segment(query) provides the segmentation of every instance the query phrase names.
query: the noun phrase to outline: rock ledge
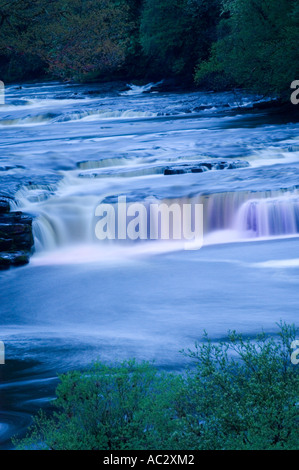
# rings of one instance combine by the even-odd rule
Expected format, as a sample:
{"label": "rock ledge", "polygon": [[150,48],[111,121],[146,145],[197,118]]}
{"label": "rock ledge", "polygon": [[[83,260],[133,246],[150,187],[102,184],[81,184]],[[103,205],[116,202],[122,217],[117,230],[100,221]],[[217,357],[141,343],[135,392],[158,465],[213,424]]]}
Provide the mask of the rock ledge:
{"label": "rock ledge", "polygon": [[34,242],[32,231],[32,218],[28,215],[24,214],[20,211],[10,212],[10,206],[8,201],[4,199],[0,199],[0,269],[7,269],[13,266],[20,266],[28,263],[33,250]]}

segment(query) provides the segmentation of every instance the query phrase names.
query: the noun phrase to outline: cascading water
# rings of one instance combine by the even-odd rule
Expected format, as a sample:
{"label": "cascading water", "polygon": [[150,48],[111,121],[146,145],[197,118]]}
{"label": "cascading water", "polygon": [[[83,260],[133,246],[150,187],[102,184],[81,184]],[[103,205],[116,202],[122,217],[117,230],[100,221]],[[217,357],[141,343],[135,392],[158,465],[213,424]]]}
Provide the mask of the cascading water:
{"label": "cascading water", "polygon": [[36,243],[36,249],[40,251],[52,249],[59,247],[82,243],[87,243],[92,241],[92,212],[89,213],[88,206],[89,201],[84,201],[73,198],[66,198],[57,204],[47,205],[38,215],[33,224],[33,231]]}
{"label": "cascading water", "polygon": [[[267,237],[290,236],[299,234],[299,196],[297,190],[291,191],[277,190],[275,191],[254,192],[248,191],[210,194],[193,197],[184,197],[172,199],[159,199],[159,203],[169,205],[176,204],[183,210],[183,205],[190,204],[193,208],[197,204],[202,204],[204,213],[204,236],[208,244],[241,241],[248,239],[257,239]],[[80,194],[80,185],[76,188],[76,195],[60,194],[51,198],[33,203],[29,203],[27,198],[32,197],[32,189],[22,193],[23,197],[21,204],[26,210],[36,215],[33,225],[36,251],[41,252],[75,245],[100,244],[95,235],[95,209],[109,195],[107,193],[100,196],[100,183],[93,179],[93,194],[78,195],[78,188]],[[143,202],[148,214],[140,216],[148,218],[149,210],[149,201],[140,199],[136,198],[135,202]],[[81,191],[86,190],[86,182],[83,183]],[[174,232],[182,229],[180,227],[173,227]],[[173,220],[174,224],[179,222]],[[129,224],[129,218],[126,223]]]}
{"label": "cascading water", "polygon": [[266,237],[292,235],[299,234],[299,197],[295,198],[290,196],[286,196],[279,198],[273,198],[258,200],[250,200],[242,205],[236,219],[236,227],[243,232],[249,232],[255,237]]}
{"label": "cascading water", "polygon": [[61,247],[66,247],[72,245],[93,243],[94,239],[93,221],[95,207],[99,203],[99,199],[96,195],[82,196],[84,197],[68,195],[55,196],[48,199],[36,202],[28,201],[27,197],[32,198],[32,190],[24,191],[22,191],[23,197],[19,201],[18,207],[33,215],[33,232],[35,243],[35,251],[40,252],[54,250]]}
{"label": "cascading water", "polygon": [[241,192],[210,195],[205,198],[205,233],[208,234],[214,232],[227,230],[231,230],[231,237],[225,237],[225,241],[236,241],[250,238],[254,239],[275,237],[280,236],[290,236],[299,234],[299,197],[298,190],[291,191],[287,191],[283,190],[256,192]]}
{"label": "cascading water", "polygon": [[121,93],[121,95],[125,96],[140,95],[140,94],[150,92],[150,90],[154,87],[159,85],[163,83],[163,80],[156,83],[151,83],[141,86],[136,85],[132,84],[128,85],[129,89],[129,90],[126,91]]}

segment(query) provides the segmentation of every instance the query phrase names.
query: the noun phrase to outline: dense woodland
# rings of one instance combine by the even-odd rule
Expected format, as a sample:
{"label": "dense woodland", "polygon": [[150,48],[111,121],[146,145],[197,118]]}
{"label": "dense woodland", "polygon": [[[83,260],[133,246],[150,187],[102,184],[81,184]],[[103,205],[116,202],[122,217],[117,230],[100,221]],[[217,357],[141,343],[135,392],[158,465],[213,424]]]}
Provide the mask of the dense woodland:
{"label": "dense woodland", "polygon": [[283,96],[289,96],[290,83],[299,77],[298,45],[299,41],[299,2],[295,0],[0,0],[0,78],[6,82],[38,79],[42,77],[84,81],[122,79],[159,79],[167,77],[175,78],[185,85],[193,85],[217,89],[240,87],[264,93],[273,93]]}

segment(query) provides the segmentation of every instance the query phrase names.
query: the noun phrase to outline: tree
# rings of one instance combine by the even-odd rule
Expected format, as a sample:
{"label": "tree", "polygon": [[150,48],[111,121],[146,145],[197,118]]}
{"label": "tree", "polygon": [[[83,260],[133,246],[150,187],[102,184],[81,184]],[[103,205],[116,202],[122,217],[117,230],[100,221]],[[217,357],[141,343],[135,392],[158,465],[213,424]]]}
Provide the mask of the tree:
{"label": "tree", "polygon": [[199,83],[211,73],[219,73],[229,78],[235,85],[263,93],[273,93],[289,99],[289,90],[291,82],[297,78],[299,73],[298,55],[297,50],[299,38],[299,6],[296,0],[283,1],[279,0],[223,0],[223,13],[227,17],[221,21],[218,31],[218,40],[215,44],[210,59],[203,63],[199,63],[195,79]]}
{"label": "tree", "polygon": [[158,69],[160,73],[182,75],[192,77],[193,73],[194,67],[199,58],[202,60],[208,57],[211,42],[214,37],[214,31],[218,16],[220,2],[216,0],[146,0],[142,14],[141,21],[141,44],[146,55],[150,60],[152,69]]}
{"label": "tree", "polygon": [[80,78],[91,73],[103,74],[109,71],[116,70],[124,63],[130,31],[130,24],[128,24],[128,6],[125,1],[109,0],[52,0],[36,0],[32,2],[25,0],[14,0],[14,10],[11,10],[11,2],[0,0],[0,50],[2,54],[7,55],[35,56],[45,64],[52,75],[64,78]]}

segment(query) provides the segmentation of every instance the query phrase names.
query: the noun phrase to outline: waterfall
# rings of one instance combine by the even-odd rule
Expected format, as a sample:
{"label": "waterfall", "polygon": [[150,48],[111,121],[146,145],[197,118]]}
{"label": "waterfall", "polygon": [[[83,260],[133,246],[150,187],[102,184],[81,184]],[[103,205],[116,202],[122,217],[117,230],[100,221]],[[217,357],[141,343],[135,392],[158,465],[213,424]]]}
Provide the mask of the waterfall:
{"label": "waterfall", "polygon": [[250,200],[242,205],[236,217],[236,226],[240,231],[251,232],[256,237],[266,237],[286,235],[293,235],[299,233],[299,198],[281,197],[283,198],[271,198],[264,200]]}
{"label": "waterfall", "polygon": [[33,231],[36,242],[36,248],[38,251],[49,250],[70,245],[92,243],[94,239],[93,223],[94,211],[99,198],[91,197],[72,197],[66,197],[61,200],[50,201],[42,204],[41,209],[33,224]]}
{"label": "waterfall", "polygon": [[[179,205],[183,214],[184,205],[191,205],[193,215],[195,204],[203,204],[204,241],[209,244],[241,241],[245,239],[257,239],[266,237],[291,236],[299,234],[299,195],[298,190],[282,190],[256,192],[248,191],[209,194],[171,199],[162,199],[157,202],[169,206],[173,204]],[[98,220],[95,214],[95,210],[101,202],[115,205],[118,197],[109,197],[105,199],[96,195],[98,184],[95,180],[95,187],[90,189],[90,194],[72,194],[67,185],[62,186],[65,192],[48,199],[41,198],[38,188],[22,191],[24,209],[36,216],[33,225],[36,251],[49,251],[57,248],[85,244],[104,243],[95,236],[95,227]],[[144,214],[139,215],[140,221],[144,226],[148,225],[150,200],[132,197],[128,199],[128,207],[136,202],[142,203],[144,207]],[[168,218],[164,223],[171,223],[170,234],[182,231],[182,221],[166,214]],[[133,219],[128,217],[122,220],[121,232],[126,231]],[[117,238],[111,243],[125,243]],[[143,236],[142,241],[148,240]],[[141,241],[137,239],[129,242]],[[90,187],[85,185],[85,190]]]}
{"label": "waterfall", "polygon": [[282,189],[282,190],[254,192],[249,191],[239,192],[222,193],[205,196],[204,207],[205,236],[219,234],[218,240],[215,236],[209,238],[215,242],[228,241],[236,241],[249,238],[256,239],[267,237],[288,236],[299,234],[299,194],[297,189],[291,191]]}

